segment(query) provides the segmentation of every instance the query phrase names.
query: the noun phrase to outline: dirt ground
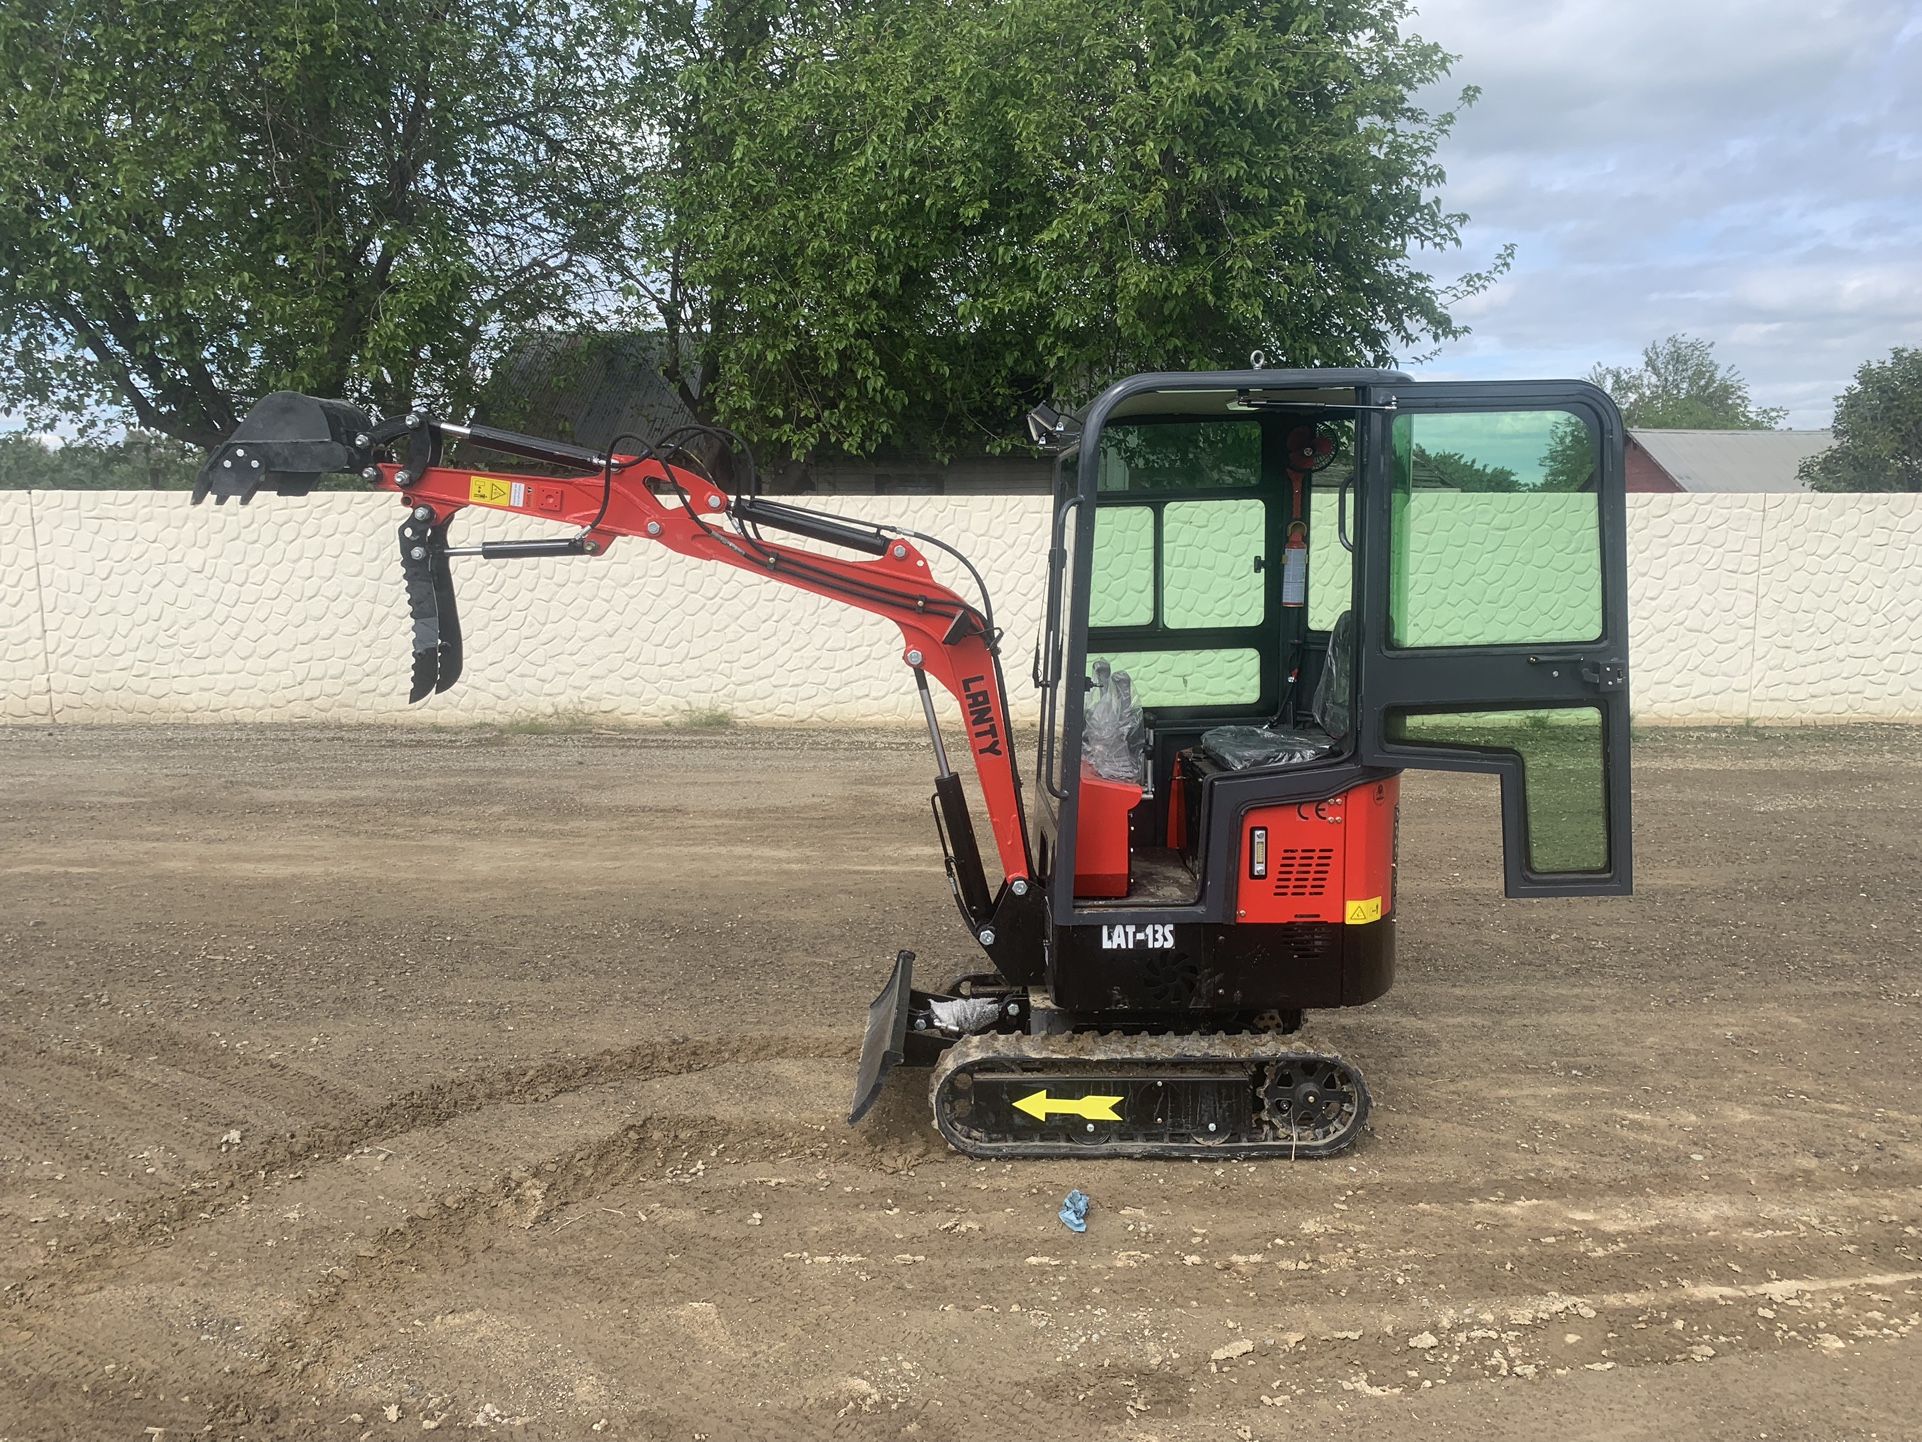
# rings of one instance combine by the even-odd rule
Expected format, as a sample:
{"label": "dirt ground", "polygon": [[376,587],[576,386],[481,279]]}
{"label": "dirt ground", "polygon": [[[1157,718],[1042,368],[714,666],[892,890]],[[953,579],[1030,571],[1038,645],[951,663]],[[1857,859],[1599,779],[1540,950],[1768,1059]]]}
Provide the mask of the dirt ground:
{"label": "dirt ground", "polygon": [[[1654,733],[1638,741],[1636,898],[1511,904],[1499,896],[1494,788],[1478,778],[1411,776],[1404,790],[1399,983],[1374,1007],[1310,1019],[1310,1035],[1360,1062],[1377,1096],[1370,1132],[1340,1161],[1286,1164],[975,1164],[946,1151],[928,1124],[923,1075],[904,1072],[861,1128],[842,1124],[865,1007],[899,945],[918,949],[926,979],[970,967],[930,835],[924,743],[914,737],[751,732],[583,734],[268,728],[0,730],[0,1439],[370,1438],[480,1433],[577,1439],[1002,1438],[1895,1438],[1922,1435],[1922,732]],[[1065,1231],[1054,1211],[1070,1186],[1095,1198],[1086,1235]]]}

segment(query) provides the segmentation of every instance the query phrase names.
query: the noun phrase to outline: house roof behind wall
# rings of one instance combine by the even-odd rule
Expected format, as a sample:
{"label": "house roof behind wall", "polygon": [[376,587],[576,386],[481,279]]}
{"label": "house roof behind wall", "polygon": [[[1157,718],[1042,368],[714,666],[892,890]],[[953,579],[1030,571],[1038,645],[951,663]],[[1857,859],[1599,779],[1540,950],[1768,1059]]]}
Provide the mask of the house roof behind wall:
{"label": "house roof behind wall", "polygon": [[1808,489],[1798,476],[1800,461],[1829,449],[1833,439],[1830,430],[1674,430],[1634,428],[1628,433],[1685,493],[1767,493],[1800,492]]}

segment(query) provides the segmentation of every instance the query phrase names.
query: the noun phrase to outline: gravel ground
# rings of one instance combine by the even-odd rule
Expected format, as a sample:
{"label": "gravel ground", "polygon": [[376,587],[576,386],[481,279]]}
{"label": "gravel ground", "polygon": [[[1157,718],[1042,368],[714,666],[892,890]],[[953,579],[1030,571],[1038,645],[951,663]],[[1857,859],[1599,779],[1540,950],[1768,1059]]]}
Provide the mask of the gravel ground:
{"label": "gravel ground", "polygon": [[[970,967],[930,836],[924,746],[911,735],[755,731],[567,733],[257,727],[0,730],[0,1439],[393,1438],[436,1432],[565,1438],[1402,1438],[1889,1438],[1922,1435],[1922,960],[1922,734],[1900,729],[1654,733],[1638,740],[1637,897],[1514,904],[1500,898],[1493,782],[1418,774],[1405,783],[1399,983],[1381,1003],[1310,1025],[1366,1069],[1378,1103],[1368,1134],[1344,1159],[1316,1164],[974,1164],[942,1148],[918,1076],[902,1074],[860,1129],[842,1125],[864,1010],[898,945],[919,950],[927,976]],[[1053,1213],[1070,1186],[1094,1196],[1087,1234],[1070,1235]]]}

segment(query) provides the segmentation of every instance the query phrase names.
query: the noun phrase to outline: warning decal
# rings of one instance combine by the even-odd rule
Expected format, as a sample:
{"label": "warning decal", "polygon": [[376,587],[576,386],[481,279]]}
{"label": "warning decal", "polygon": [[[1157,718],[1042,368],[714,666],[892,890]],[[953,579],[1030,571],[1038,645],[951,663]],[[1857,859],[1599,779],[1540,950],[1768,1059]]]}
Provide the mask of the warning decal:
{"label": "warning decal", "polygon": [[1345,924],[1364,924],[1379,921],[1382,913],[1382,897],[1377,897],[1359,900],[1350,900],[1346,903]]}
{"label": "warning decal", "polygon": [[513,482],[477,475],[470,475],[470,503],[507,507],[519,507],[525,505],[526,487],[524,482]]}

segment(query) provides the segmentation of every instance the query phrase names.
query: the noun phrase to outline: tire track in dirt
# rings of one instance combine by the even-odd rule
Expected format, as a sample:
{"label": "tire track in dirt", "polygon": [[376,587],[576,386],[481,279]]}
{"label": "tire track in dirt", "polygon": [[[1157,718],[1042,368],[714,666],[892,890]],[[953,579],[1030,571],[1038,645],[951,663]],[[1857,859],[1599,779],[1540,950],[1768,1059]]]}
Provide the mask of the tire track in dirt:
{"label": "tire track in dirt", "polygon": [[[588,1234],[642,1204],[654,1217],[646,1247],[627,1243],[618,1293],[636,1305],[629,1345],[659,1355],[704,1334],[719,1352],[786,1375],[831,1379],[837,1343],[808,1324],[860,1297],[863,1311],[920,1337],[923,1369],[1004,1347],[995,1334],[1016,1327],[1034,1343],[1003,1358],[998,1389],[1041,1396],[1022,1415],[1040,1431],[1084,1436],[1089,1411],[1163,1425],[1225,1403],[1307,1406],[1465,1382],[1511,1382],[1791,1350],[1804,1356],[1908,1337],[1920,1321],[1922,1269],[1892,1267],[1906,1236],[1873,1207],[1903,1205],[1903,1187],[1804,1201],[1796,1230],[1790,1203],[1718,1197],[1640,1217],[1633,1192],[1616,1192],[1586,1234],[1553,1203],[1422,1205],[1390,1188],[1280,1240],[1255,1219],[1186,1227],[1218,1187],[1186,1168],[1128,1167],[1140,1190],[1171,1190],[1153,1223],[1104,1214],[1099,1252],[1062,1238],[1024,1268],[1031,1218],[982,1209],[966,1191],[948,1190],[944,1212],[919,1213],[920,1234],[901,1241],[893,1198],[976,1175],[957,1159],[939,1158],[919,1183],[875,1173],[858,1153],[831,1162],[808,1218],[808,1253],[744,1223],[750,1211],[814,1183],[765,1177],[768,1160],[792,1135],[657,1119],[561,1158],[538,1217],[510,1192],[465,1217],[390,1231],[362,1275],[337,1280],[285,1339],[308,1346],[274,1375],[287,1387],[325,1385],[350,1398],[396,1373],[440,1378],[441,1406],[525,1405],[483,1381],[512,1367],[513,1324],[533,1311],[559,1319],[609,1304],[595,1261],[611,1243]],[[821,1391],[751,1414],[726,1395],[616,1416],[621,1432],[829,1436],[834,1413],[868,1394]],[[940,1375],[885,1377],[869,1370],[897,1427],[942,1386]],[[1830,1237],[1836,1263],[1867,1261],[1842,1275],[1778,1277],[1777,1268],[1806,1268],[1811,1235]],[[1250,1357],[1209,1361],[1222,1315],[1246,1319]],[[700,1235],[709,1252],[697,1278],[684,1275],[663,1256]],[[968,1422],[951,1411],[922,1414],[922,1436],[966,1436]],[[1465,1232],[1477,1232],[1487,1253],[1468,1271],[1444,1247]],[[1674,1281],[1715,1276],[1734,1261],[1759,1282]],[[580,1431],[595,1415],[578,1410],[541,1420]],[[1011,1309],[1000,1281],[1011,1271],[1028,1282]],[[434,1319],[424,1334],[408,1331],[408,1317]],[[548,1377],[568,1371],[549,1355]],[[679,1168],[663,1165],[681,1143]]]}
{"label": "tire track in dirt", "polygon": [[242,1143],[218,1163],[189,1176],[175,1194],[130,1203],[115,1218],[65,1242],[60,1253],[31,1276],[10,1284],[0,1296],[15,1304],[100,1280],[152,1245],[167,1245],[192,1229],[216,1221],[240,1203],[243,1183],[257,1190],[317,1159],[346,1154],[402,1132],[442,1127],[463,1116],[500,1104],[539,1103],[601,1085],[692,1075],[720,1067],[762,1060],[774,1053],[815,1061],[841,1061],[851,1054],[849,1045],[796,1045],[793,1039],[758,1034],[714,1039],[673,1038],[517,1065],[484,1075],[441,1079],[339,1118],[322,1121],[252,1144]]}
{"label": "tire track in dirt", "polygon": [[[525,1085],[509,1088],[505,1100],[464,1118],[465,1142],[435,1121],[388,1135],[411,1164],[394,1184],[376,1187],[390,1204],[408,1198],[405,1218],[359,1239],[341,1228],[341,1186],[355,1169],[353,1155],[290,1171],[278,1184],[257,1184],[234,1207],[254,1204],[242,1217],[232,1208],[196,1220],[215,1243],[162,1267],[168,1244],[115,1254],[87,1271],[76,1269],[0,1317],[35,1396],[92,1384],[139,1400],[139,1379],[157,1377],[211,1406],[227,1427],[297,1414],[318,1385],[331,1385],[334,1358],[351,1358],[379,1328],[371,1319],[399,1277],[432,1280],[483,1255],[497,1239],[545,1224],[580,1198],[677,1172],[672,1158],[716,1153],[773,1159],[826,1149],[818,1134],[800,1140],[778,1120],[765,1125],[716,1125],[700,1109],[627,1122],[550,1155],[536,1149],[478,1181],[451,1189],[453,1157],[466,1157],[475,1137],[502,1135],[505,1151],[553,1134],[564,1118],[545,1114],[564,1100],[573,1119],[603,1114],[604,1103],[569,1090],[529,1103]],[[259,1297],[281,1296],[285,1322],[262,1329],[260,1310],[226,1311],[239,1297],[198,1257],[249,1257],[249,1292]],[[252,1250],[280,1229],[272,1221],[291,1205],[334,1214],[304,1237],[268,1253]],[[666,1083],[731,1064],[710,1055],[678,1068],[652,1067],[641,1081]],[[596,1069],[614,1107],[634,1104],[633,1076],[608,1078],[605,1064]],[[163,1424],[177,1413],[144,1408]],[[443,1397],[442,1414],[461,1410]],[[759,1038],[738,1043],[751,1054]]]}
{"label": "tire track in dirt", "polygon": [[[262,1374],[305,1387],[340,1382],[336,1360],[363,1350],[365,1337],[389,1330],[377,1313],[393,1304],[399,1275],[416,1287],[477,1261],[503,1238],[543,1229],[558,1234],[580,1218],[561,1215],[623,1189],[671,1186],[703,1174],[707,1159],[724,1153],[732,1164],[759,1165],[826,1158],[827,1142],[800,1136],[782,1120],[753,1125],[679,1113],[630,1121],[543,1160],[520,1163],[484,1183],[430,1199],[356,1249],[352,1259],[328,1268],[322,1280],[301,1297],[298,1318],[276,1331],[265,1351]],[[692,1070],[658,1074],[653,1080],[692,1075]]]}

